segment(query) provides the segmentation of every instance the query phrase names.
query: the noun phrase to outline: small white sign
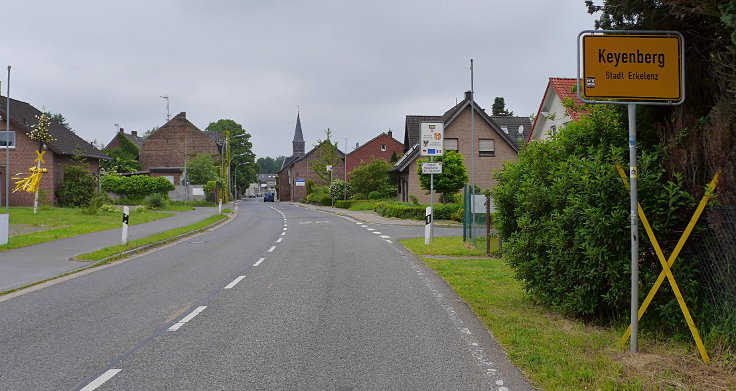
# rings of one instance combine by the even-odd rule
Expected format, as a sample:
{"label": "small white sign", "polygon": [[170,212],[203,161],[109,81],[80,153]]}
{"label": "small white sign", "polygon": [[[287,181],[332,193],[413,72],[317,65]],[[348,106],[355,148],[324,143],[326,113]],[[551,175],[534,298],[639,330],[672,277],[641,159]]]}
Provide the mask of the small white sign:
{"label": "small white sign", "polygon": [[204,189],[200,187],[196,187],[192,188],[192,195],[197,196],[204,196],[205,194]]}
{"label": "small white sign", "polygon": [[295,185],[298,186],[305,186],[306,184],[306,180],[303,178],[297,178],[295,181]]}
{"label": "small white sign", "polygon": [[[478,214],[486,214],[486,195],[479,195],[475,194],[474,197],[473,213]],[[495,214],[496,210],[493,198],[491,196],[490,201],[491,207],[490,212]]]}
{"label": "small white sign", "polygon": [[421,122],[420,127],[421,132],[420,147],[422,156],[442,156],[444,152],[444,125],[440,122],[435,123],[425,122]]}
{"label": "small white sign", "polygon": [[328,171],[332,171],[333,166],[331,165],[326,165],[326,170]]}
{"label": "small white sign", "polygon": [[441,174],[442,172],[442,162],[423,162],[422,165],[422,174]]}

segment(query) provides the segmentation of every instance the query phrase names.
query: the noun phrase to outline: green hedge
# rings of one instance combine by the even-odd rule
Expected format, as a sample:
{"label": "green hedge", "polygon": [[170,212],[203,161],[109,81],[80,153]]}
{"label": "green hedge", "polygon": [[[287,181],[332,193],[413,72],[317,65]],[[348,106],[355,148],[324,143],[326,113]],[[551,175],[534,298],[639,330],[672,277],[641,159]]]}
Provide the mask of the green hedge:
{"label": "green hedge", "polygon": [[101,184],[102,190],[116,193],[130,199],[142,199],[148,195],[156,193],[164,195],[169,191],[174,190],[174,185],[164,177],[151,177],[140,175],[126,176],[108,175],[103,179]]}
{"label": "green hedge", "polygon": [[[374,211],[380,215],[386,217],[393,217],[403,219],[420,220],[424,220],[426,213],[426,205],[418,205],[395,202],[383,202],[376,205]],[[462,204],[434,204],[434,218],[437,220],[449,220],[462,221],[463,209]]]}

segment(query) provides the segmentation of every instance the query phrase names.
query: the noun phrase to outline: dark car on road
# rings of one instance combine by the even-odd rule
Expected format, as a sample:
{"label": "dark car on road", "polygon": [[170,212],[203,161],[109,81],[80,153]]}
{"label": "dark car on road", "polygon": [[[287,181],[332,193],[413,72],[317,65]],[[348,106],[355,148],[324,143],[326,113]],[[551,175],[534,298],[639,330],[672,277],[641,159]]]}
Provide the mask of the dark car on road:
{"label": "dark car on road", "polygon": [[274,193],[272,192],[266,192],[264,195],[264,202],[274,202]]}

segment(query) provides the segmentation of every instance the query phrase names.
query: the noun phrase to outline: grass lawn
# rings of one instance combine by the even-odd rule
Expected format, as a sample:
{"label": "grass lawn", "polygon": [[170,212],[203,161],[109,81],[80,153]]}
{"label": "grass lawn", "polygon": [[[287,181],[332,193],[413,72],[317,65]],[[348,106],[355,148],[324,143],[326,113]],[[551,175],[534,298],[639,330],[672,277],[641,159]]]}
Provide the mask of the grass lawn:
{"label": "grass lawn", "polygon": [[620,328],[599,327],[559,316],[534,303],[526,294],[520,281],[516,280],[512,269],[501,259],[488,258],[446,259],[421,256],[478,256],[478,250],[466,248],[461,238],[436,238],[431,245],[425,247],[423,238],[400,241],[403,245],[418,255],[453,288],[492,332],[494,336],[504,347],[512,362],[519,367],[536,388],[544,390],[736,390],[736,370],[731,353],[709,347],[712,362],[706,365],[701,362],[693,343],[666,341],[653,341],[645,334],[640,336],[640,354],[629,354],[625,348],[617,348],[616,344],[624,330]]}
{"label": "grass lawn", "polygon": [[80,255],[74,258],[78,260],[93,261],[100,260],[133,249],[175,237],[176,236],[203,228],[228,217],[223,214],[211,216],[196,223],[183,227],[179,227],[144,238],[138,239],[130,242],[125,245],[118,245],[104,248],[90,253]]}
{"label": "grass lawn", "polygon": [[[33,208],[27,207],[11,207],[10,212],[10,224],[20,224],[32,231],[9,237],[9,243],[0,247],[0,251],[27,246],[77,235],[120,227],[122,219],[122,214],[117,212],[99,212],[94,215],[85,214],[83,209],[71,208],[54,208],[48,207],[40,208],[37,214],[33,214]],[[134,225],[148,222],[171,216],[172,213],[145,211],[132,211],[129,218],[129,224]]]}

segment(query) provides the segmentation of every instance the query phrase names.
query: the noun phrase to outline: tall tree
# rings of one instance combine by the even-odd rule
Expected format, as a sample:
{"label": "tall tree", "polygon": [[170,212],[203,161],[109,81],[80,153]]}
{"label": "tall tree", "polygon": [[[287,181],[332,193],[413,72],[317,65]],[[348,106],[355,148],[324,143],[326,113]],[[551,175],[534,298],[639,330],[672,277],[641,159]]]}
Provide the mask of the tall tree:
{"label": "tall tree", "polygon": [[70,126],[66,118],[60,113],[52,113],[48,111],[44,112],[47,115],[51,121],[59,124],[68,130],[74,132],[74,131]]}
{"label": "tall tree", "polygon": [[338,142],[332,142],[331,138],[332,134],[331,129],[329,128],[325,130],[326,140],[319,140],[315,146],[317,159],[308,163],[310,167],[322,182],[322,184],[328,184],[332,174],[327,170],[327,166],[336,166],[342,157],[338,149]]}
{"label": "tall tree", "polygon": [[250,140],[251,135],[244,130],[242,125],[230,119],[221,119],[206,126],[206,130],[220,132],[223,136],[227,133],[229,133],[230,162],[231,172],[236,180],[236,185],[238,189],[245,189],[252,183],[256,182],[256,176],[258,168],[255,161],[255,155],[252,151],[252,143]]}
{"label": "tall tree", "polygon": [[284,160],[285,160],[285,156],[280,156],[276,158],[264,157],[258,158],[256,162],[259,168],[258,172],[264,174],[273,174],[277,173],[280,169]]}
{"label": "tall tree", "polygon": [[513,116],[513,112],[509,112],[505,107],[505,101],[503,97],[495,97],[494,102],[492,106],[492,114],[495,116]]}

